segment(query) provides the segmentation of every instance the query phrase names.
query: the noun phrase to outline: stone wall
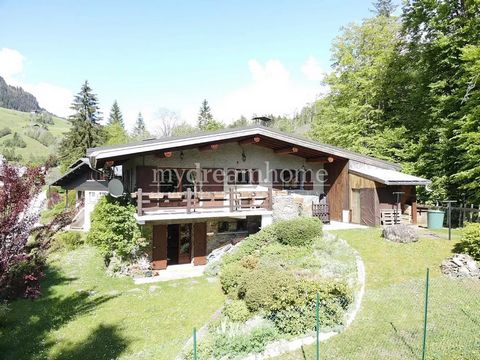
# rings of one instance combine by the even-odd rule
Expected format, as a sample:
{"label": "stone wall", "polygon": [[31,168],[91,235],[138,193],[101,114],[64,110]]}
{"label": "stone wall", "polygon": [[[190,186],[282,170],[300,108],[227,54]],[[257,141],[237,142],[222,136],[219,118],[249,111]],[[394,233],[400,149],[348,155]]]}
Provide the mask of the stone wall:
{"label": "stone wall", "polygon": [[315,195],[289,194],[286,192],[282,192],[274,195],[273,200],[273,220],[276,221],[283,220],[287,220],[302,216],[312,216],[312,203],[319,203],[319,198]]}

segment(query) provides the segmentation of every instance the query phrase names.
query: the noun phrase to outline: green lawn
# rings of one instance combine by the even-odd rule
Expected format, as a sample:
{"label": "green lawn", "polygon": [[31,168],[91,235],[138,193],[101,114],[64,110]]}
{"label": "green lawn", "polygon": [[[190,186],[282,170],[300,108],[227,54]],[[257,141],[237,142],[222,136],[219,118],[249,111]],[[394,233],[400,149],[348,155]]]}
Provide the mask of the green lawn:
{"label": "green lawn", "polygon": [[[39,142],[25,135],[24,131],[30,124],[30,113],[13,110],[10,109],[0,108],[0,129],[7,127],[11,129],[12,134],[0,138],[0,153],[3,148],[3,142],[7,139],[12,138],[14,132],[19,133],[27,145],[25,148],[15,148],[15,152],[23,156],[23,162],[25,162],[33,157],[46,156],[54,151],[53,146],[47,147]],[[48,131],[52,133],[57,140],[62,138],[64,133],[68,132],[71,123],[63,118],[53,117],[54,124],[48,126]]]}
{"label": "green lawn", "polygon": [[[321,344],[321,359],[420,359],[423,328],[424,291],[426,267],[430,268],[431,273],[427,352],[427,359],[480,359],[480,281],[463,281],[449,279],[440,274],[439,266],[442,260],[450,255],[454,242],[446,240],[444,231],[434,231],[442,237],[427,236],[433,231],[423,231],[419,242],[411,244],[396,244],[383,240],[378,229],[341,231],[337,233],[359,252],[365,262],[367,275],[366,290],[361,309],[352,325],[344,332]],[[315,347],[311,346],[294,353],[284,355],[279,359],[315,359]],[[459,233],[455,231],[455,240]]]}
{"label": "green lawn", "polygon": [[68,253],[55,254],[51,257],[43,288],[43,296],[36,301],[20,300],[13,302],[5,324],[0,330],[0,359],[112,359],[116,358],[141,359],[173,359],[180,351],[191,334],[193,326],[201,327],[223,303],[224,299],[219,283],[209,283],[205,278],[201,278],[146,285],[134,285],[130,278],[110,278],[106,276],[101,259],[94,248],[85,246]]}

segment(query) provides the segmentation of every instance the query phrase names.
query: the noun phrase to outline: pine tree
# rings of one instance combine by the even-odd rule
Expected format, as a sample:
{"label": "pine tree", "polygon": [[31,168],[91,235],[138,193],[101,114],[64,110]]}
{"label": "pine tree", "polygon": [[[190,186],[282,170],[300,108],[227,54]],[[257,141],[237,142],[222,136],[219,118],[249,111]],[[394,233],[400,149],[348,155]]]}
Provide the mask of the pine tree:
{"label": "pine tree", "polygon": [[224,124],[221,122],[214,120],[212,115],[210,106],[208,105],[208,101],[205,99],[202,103],[199,113],[198,118],[198,128],[203,131],[212,131],[224,128]]}
{"label": "pine tree", "polygon": [[201,130],[205,130],[205,127],[206,129],[208,123],[213,120],[213,117],[211,113],[211,109],[206,99],[204,99],[200,108],[199,114],[198,117],[198,126]]}
{"label": "pine tree", "polygon": [[115,100],[110,111],[110,113],[108,123],[111,124],[115,122],[118,122],[123,128],[124,126],[123,116],[122,114],[118,104],[116,100]]}
{"label": "pine tree", "polygon": [[80,92],[75,96],[70,108],[75,111],[75,114],[71,115],[70,118],[72,121],[77,120],[81,120],[90,122],[93,124],[98,124],[101,119],[101,114],[99,110],[98,101],[97,95],[93,93],[91,88],[88,83],[88,81],[85,81],[81,88]]}
{"label": "pine tree", "polygon": [[397,6],[392,3],[392,0],[378,0],[373,3],[374,8],[373,12],[378,16],[381,16],[390,17],[395,10],[396,10]]}
{"label": "pine tree", "polygon": [[143,117],[141,113],[142,112],[139,112],[135,126],[132,132],[132,138],[136,139],[137,140],[141,140],[146,139],[151,137],[150,133],[147,131]]}
{"label": "pine tree", "polygon": [[70,118],[72,125],[70,130],[66,135],[60,146],[60,158],[61,166],[64,170],[77,159],[86,155],[86,149],[97,146],[102,145],[105,139],[103,128],[99,123],[101,119],[101,114],[99,110],[98,100],[97,96],[93,93],[87,81],[81,87],[80,92],[75,97],[70,108],[76,112]]}

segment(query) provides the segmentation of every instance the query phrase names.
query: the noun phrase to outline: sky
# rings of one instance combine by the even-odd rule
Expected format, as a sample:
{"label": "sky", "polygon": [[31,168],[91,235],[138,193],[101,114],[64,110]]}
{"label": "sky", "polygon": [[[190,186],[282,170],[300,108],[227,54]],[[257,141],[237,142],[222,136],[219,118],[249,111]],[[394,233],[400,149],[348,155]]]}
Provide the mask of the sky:
{"label": "sky", "polygon": [[105,119],[114,100],[118,101],[128,127],[132,127],[139,111],[143,114],[149,129],[155,131],[160,108],[175,111],[182,120],[195,124],[202,99],[208,99],[214,118],[229,123],[243,115],[292,114],[326,91],[321,81],[330,67],[330,50],[332,41],[343,26],[370,16],[371,1],[357,0],[238,1],[234,0],[136,1],[109,0],[93,1],[0,0],[0,75],[11,85],[21,86],[36,96],[41,106],[60,116],[68,116],[73,96],[87,79],[99,99]]}

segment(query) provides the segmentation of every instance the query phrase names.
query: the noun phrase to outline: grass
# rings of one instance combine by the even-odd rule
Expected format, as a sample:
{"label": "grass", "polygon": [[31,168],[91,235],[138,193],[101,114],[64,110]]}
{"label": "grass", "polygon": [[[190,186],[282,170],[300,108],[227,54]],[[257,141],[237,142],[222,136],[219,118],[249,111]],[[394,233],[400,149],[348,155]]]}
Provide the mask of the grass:
{"label": "grass", "polygon": [[[12,134],[0,138],[0,151],[4,150],[3,143],[5,140],[13,137],[13,133],[15,132],[19,133],[27,145],[25,148],[14,148],[16,153],[22,155],[23,159],[23,162],[28,162],[28,160],[35,159],[42,157],[46,158],[50,154],[54,152],[54,147],[52,146],[47,147],[35,140],[25,135],[24,130],[30,126],[30,113],[13,110],[10,109],[0,108],[0,129],[7,127],[11,129]],[[70,128],[70,122],[64,119],[56,117],[53,117],[54,125],[48,125],[48,130],[56,139],[60,139]]]}
{"label": "grass", "polygon": [[194,326],[201,327],[223,303],[224,298],[218,283],[210,283],[204,278],[200,278],[146,285],[134,285],[130,278],[110,278],[106,276],[101,258],[93,247],[83,246],[73,251],[64,253],[54,253],[49,260],[49,266],[42,286],[43,296],[36,301],[18,300],[13,302],[5,323],[0,329],[0,354],[2,359],[143,359],[173,359],[180,351],[189,337]]}
{"label": "grass", "polygon": [[[423,326],[425,281],[426,267],[430,268],[431,273],[427,346],[427,359],[480,359],[480,282],[475,280],[465,281],[449,279],[441,274],[439,267],[442,260],[451,255],[455,241],[445,240],[445,231],[435,231],[440,237],[428,236],[432,231],[422,231],[422,236],[419,242],[410,244],[397,244],[383,240],[378,229],[339,231],[338,235],[359,251],[365,263],[367,272],[366,291],[359,314],[351,326],[344,332],[321,344],[320,352],[323,359],[421,359],[421,350]],[[315,346],[309,346],[299,351],[282,356],[278,359],[315,359]],[[458,232],[454,230],[454,239],[458,239]]]}

